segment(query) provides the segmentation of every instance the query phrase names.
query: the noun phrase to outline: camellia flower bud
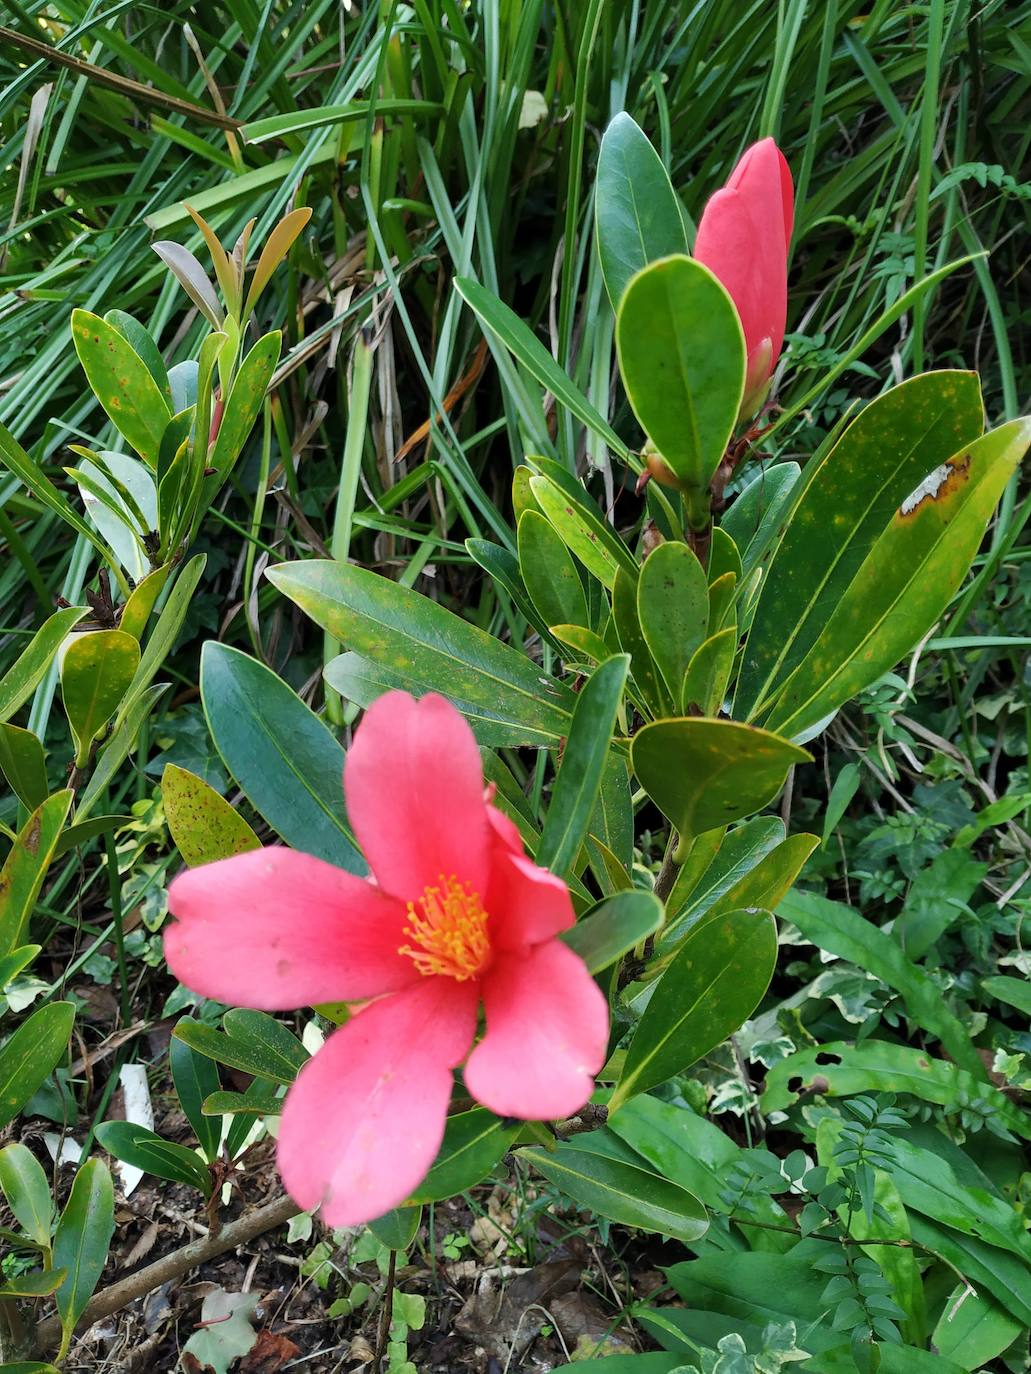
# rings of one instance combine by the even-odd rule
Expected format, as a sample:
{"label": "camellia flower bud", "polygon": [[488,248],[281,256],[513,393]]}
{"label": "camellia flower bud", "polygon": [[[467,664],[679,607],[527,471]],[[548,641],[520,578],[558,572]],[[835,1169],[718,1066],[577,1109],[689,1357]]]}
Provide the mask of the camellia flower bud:
{"label": "camellia flower bud", "polygon": [[747,361],[742,415],[752,414],[765,396],[767,385],[782,350],[787,310],[787,256],[793,225],[793,184],[786,160],[771,137],[749,147],[722,188],[707,201],[699,224],[695,246],[695,258],[709,268],[727,289],[738,311],[744,333]]}

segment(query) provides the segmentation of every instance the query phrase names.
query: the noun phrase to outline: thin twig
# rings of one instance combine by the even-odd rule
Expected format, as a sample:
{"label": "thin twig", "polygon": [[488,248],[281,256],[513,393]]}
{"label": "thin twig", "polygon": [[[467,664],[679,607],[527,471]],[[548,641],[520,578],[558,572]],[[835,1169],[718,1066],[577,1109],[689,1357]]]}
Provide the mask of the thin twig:
{"label": "thin twig", "polygon": [[[88,1303],[78,1324],[87,1326],[110,1315],[192,1269],[230,1250],[246,1244],[275,1226],[284,1224],[301,1211],[291,1198],[283,1196],[242,1216],[224,1227],[218,1235],[209,1235],[188,1244],[99,1292]],[[36,1345],[41,1353],[55,1348],[61,1336],[60,1319],[55,1315],[40,1322],[36,1329]]]}
{"label": "thin twig", "polygon": [[389,1262],[377,1343],[373,1364],[376,1374],[382,1372],[383,1360],[386,1353],[392,1316],[392,1305],[396,1273],[397,1251],[391,1248],[389,1256]]}
{"label": "thin twig", "polygon": [[225,130],[235,130],[241,127],[240,121],[160,91],[81,59],[39,40],[0,25],[0,39],[47,62],[70,69],[77,74],[116,91],[129,99],[158,106]]}

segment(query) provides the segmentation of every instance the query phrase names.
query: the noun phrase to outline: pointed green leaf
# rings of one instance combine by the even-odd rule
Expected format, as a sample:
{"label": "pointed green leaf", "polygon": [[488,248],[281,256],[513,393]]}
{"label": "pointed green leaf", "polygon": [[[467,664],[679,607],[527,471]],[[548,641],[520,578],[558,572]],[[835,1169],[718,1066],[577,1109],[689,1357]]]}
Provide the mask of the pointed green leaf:
{"label": "pointed green leaf", "polygon": [[583,959],[591,973],[598,973],[608,968],[619,958],[659,930],[664,919],[664,906],[653,893],[638,889],[629,889],[614,894],[599,903],[560,938]]}
{"label": "pointed green leaf", "polygon": [[0,954],[6,954],[23,944],[29,921],[70,809],[72,794],[68,789],[56,793],[41,804],[29,817],[9,851],[0,874]]}
{"label": "pointed green leaf", "polygon": [[117,1159],[156,1177],[197,1189],[206,1197],[210,1197],[212,1189],[212,1177],[204,1163],[192,1149],[163,1139],[152,1130],[129,1121],[108,1121],[96,1127],[96,1137],[100,1145]]}
{"label": "pointed green leaf", "polygon": [[170,832],[184,862],[192,867],[260,848],[260,842],[247,822],[205,781],[193,773],[170,763],[165,766],[161,781],[163,805]]}
{"label": "pointed green leaf", "polygon": [[[928,473],[978,438],[983,429],[983,408],[976,374],[943,370],[914,377],[868,404],[827,451],[810,464],[793,489],[786,532],[775,550],[756,610],[743,659],[737,698],[738,714],[752,714],[777,680],[784,681],[815,643],[827,621],[827,608],[837,607],[862,564],[903,502]],[[733,506],[726,523],[733,525]]]}
{"label": "pointed green leaf", "polygon": [[567,735],[575,697],[565,685],[546,675],[522,653],[465,621],[435,602],[365,569],[329,561],[313,560],[275,566],[265,572],[274,585],[335,638],[388,674],[388,685],[404,684],[408,690],[440,692],[468,717],[482,743],[552,745]]}
{"label": "pointed green leaf", "polygon": [[0,1129],[12,1121],[53,1070],[65,1053],[71,1033],[75,1011],[71,1002],[53,1002],[40,1007],[17,1028],[0,1049]]}
{"label": "pointed green leaf", "polygon": [[54,1266],[66,1269],[66,1277],[57,1293],[56,1301],[65,1337],[64,1349],[98,1282],[106,1262],[114,1227],[114,1205],[113,1188],[109,1170],[102,1160],[94,1158],[79,1166],[56,1232],[53,1254]]}
{"label": "pointed green leaf", "polygon": [[981,438],[939,467],[902,504],[868,554],[804,658],[776,694],[766,723],[769,728],[794,736],[819,722],[895,665],[935,624],[970,568],[996,504],[1031,441],[1031,419],[1011,421]]}
{"label": "pointed green leaf", "polygon": [[615,1115],[620,1103],[683,1072],[741,1027],[758,1005],[771,981],[776,962],[777,940],[775,924],[769,912],[758,909],[744,909],[706,918],[690,930],[652,993],[627,1052],[622,1074],[609,1108]]}
{"label": "pointed green leaf", "polygon": [[14,1216],[23,1230],[38,1246],[49,1248],[54,1215],[54,1208],[49,1179],[35,1156],[24,1144],[14,1142],[7,1145],[0,1151],[0,1187]]}
{"label": "pointed green leaf", "polygon": [[33,810],[47,798],[48,785],[44,752],[38,737],[30,731],[10,724],[0,724],[0,769],[9,786],[27,810]]}
{"label": "pointed green leaf", "polygon": [[235,464],[259,414],[280,355],[282,338],[281,331],[276,330],[262,337],[247,354],[235,378],[207,464],[216,470],[216,475],[206,479],[215,490],[225,480]]}
{"label": "pointed green leaf", "polygon": [[0,681],[0,721],[7,721],[23,705],[41,681],[60,645],[74,627],[88,612],[87,607],[67,607],[52,614],[34,635],[13,665]]}
{"label": "pointed green leaf", "polygon": [[561,876],[567,876],[578,856],[593,815],[626,682],[629,660],[623,655],[610,658],[596,669],[577,697],[567,740],[535,858],[537,863]]}
{"label": "pointed green leaf", "polygon": [[202,650],[200,683],[202,700],[214,744],[229,771],[257,811],[287,844],[355,873],[365,873],[365,865],[353,841],[345,813],[343,793],[343,749],[322,720],[269,668],[232,647],[209,640]]}
{"label": "pointed green leaf", "polygon": [[442,1146],[427,1176],[414,1192],[410,1201],[414,1203],[429,1203],[448,1199],[473,1187],[487,1176],[508,1150],[519,1129],[518,1123],[506,1123],[480,1107],[448,1117]]}
{"label": "pointed green leaf", "polygon": [[89,311],[77,309],[72,312],[72,333],[75,349],[92,390],[118,431],[151,468],[156,468],[161,437],[172,412],[169,404],[144,362],[121,333],[112,325]]}
{"label": "pointed green leaf", "polygon": [[675,254],[687,254],[688,248],[680,206],[663,163],[642,130],[628,114],[620,113],[610,122],[604,134],[599,155],[595,196],[596,233],[602,274],[614,311],[630,279],[650,262]]}

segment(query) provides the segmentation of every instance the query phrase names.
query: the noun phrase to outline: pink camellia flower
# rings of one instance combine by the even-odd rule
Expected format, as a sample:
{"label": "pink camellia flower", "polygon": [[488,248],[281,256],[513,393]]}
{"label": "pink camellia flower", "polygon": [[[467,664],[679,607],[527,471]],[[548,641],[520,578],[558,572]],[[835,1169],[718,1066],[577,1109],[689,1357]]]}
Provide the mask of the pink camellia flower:
{"label": "pink camellia flower", "polygon": [[[345,793],[350,820],[374,875],[366,881],[306,854],[271,846],[180,874],[169,888],[169,909],[177,919],[164,936],[167,962],[180,981],[203,996],[271,1012],[333,1001],[365,1003],[305,1065],[286,1096],[278,1140],[278,1165],[288,1193],[306,1210],[321,1204],[329,1225],[353,1225],[376,1218],[405,1200],[426,1174],[441,1145],[455,1068],[464,1062],[465,1088],[498,1116],[543,1120],[569,1117],[588,1101],[608,1046],[607,1002],[580,958],[556,936],[575,922],[567,885],[528,859],[515,826],[486,799],[479,749],[465,719],[444,698],[392,691],[371,705],[345,761]],[[473,1049],[482,1001],[486,1029]]]}
{"label": "pink camellia flower", "polygon": [[787,309],[787,256],[793,225],[793,184],[786,160],[771,137],[752,145],[741,158],[723,189],[716,192],[705,205],[696,236],[695,255],[725,286],[738,310],[744,334],[747,358],[743,414],[752,414],[762,397],[782,349]]}

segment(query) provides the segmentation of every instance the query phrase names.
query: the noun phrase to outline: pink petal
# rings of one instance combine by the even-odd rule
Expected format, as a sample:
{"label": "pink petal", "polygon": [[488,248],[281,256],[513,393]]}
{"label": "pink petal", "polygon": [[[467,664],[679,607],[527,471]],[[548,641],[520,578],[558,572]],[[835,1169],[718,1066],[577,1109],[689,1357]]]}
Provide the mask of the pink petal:
{"label": "pink petal", "polygon": [[548,941],[575,923],[575,916],[566,882],[538,866],[523,853],[516,854],[499,843],[494,849],[491,876],[484,905],[490,916],[490,940],[496,950],[514,950]]}
{"label": "pink petal", "polygon": [[175,976],[193,991],[217,1000],[267,1011],[293,1009],[326,1001],[362,1000],[400,989],[420,978],[411,960],[399,954],[407,914],[404,906],[369,883],[316,858],[279,847],[268,847],[188,870],[174,880],[168,892],[169,910],[177,918],[164,932],[165,957]]}
{"label": "pink petal", "polygon": [[458,711],[440,696],[430,694],[417,701],[406,693],[394,690],[377,699],[367,711],[346,758],[344,783],[349,817],[368,862],[382,888],[407,902],[419,898],[425,889],[452,875],[482,895],[488,872],[488,826],[481,761],[472,731]]}
{"label": "pink petal", "polygon": [[497,840],[513,853],[520,855],[525,854],[525,848],[518,828],[514,822],[498,808],[492,804],[488,804],[487,809],[489,823]]}
{"label": "pink petal", "polygon": [[440,1148],[453,1081],[452,1069],[463,1059],[475,1033],[478,985],[434,976],[420,979],[417,985],[371,1004],[338,1030],[303,1068],[287,1094],[278,1137],[278,1166],[287,1191],[306,1211],[322,1204],[322,1219],[331,1226],[359,1225],[400,1205],[426,1175]]}
{"label": "pink petal", "polygon": [[550,941],[522,954],[504,955],[496,961],[482,982],[488,1031],[472,1053],[464,1071],[465,1084],[476,1099],[498,1115],[533,1120],[559,1119],[577,1112],[589,1099],[594,1088],[593,1077],[605,1061],[608,1033],[608,1003],[580,958],[559,941]]}
{"label": "pink petal", "polygon": [[[782,154],[771,138],[750,147],[738,164],[724,189],[716,192],[706,204],[696,235],[695,258],[711,269],[730,294],[741,318],[749,364],[746,395],[771,373],[782,349],[787,307],[787,255],[793,221],[793,194],[790,173]],[[764,340],[769,340],[769,352],[759,349]]]}

